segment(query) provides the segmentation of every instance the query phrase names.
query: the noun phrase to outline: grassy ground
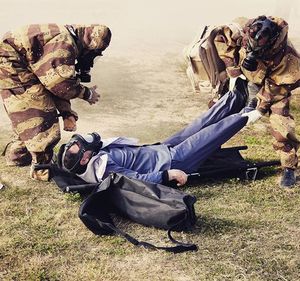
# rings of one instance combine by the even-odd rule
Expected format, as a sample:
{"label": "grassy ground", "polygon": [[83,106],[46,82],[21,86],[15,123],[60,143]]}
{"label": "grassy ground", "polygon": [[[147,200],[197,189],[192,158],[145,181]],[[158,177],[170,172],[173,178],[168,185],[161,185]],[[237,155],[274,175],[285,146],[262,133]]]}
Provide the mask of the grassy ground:
{"label": "grassy ground", "polygon": [[[0,157],[0,179],[5,188],[0,190],[0,280],[146,280],[173,280],[180,281],[203,280],[299,280],[300,264],[300,191],[299,186],[291,190],[283,190],[278,187],[279,168],[274,168],[261,172],[259,180],[252,182],[235,179],[219,181],[208,181],[185,187],[185,191],[194,194],[198,199],[195,206],[198,219],[195,230],[190,233],[177,233],[176,238],[196,243],[199,247],[199,251],[175,255],[159,251],[154,251],[137,248],[126,242],[122,238],[114,236],[97,237],[85,228],[78,218],[77,213],[81,200],[79,196],[61,193],[52,181],[48,183],[35,182],[28,179],[28,168],[18,168],[6,167],[3,157]],[[267,118],[257,124],[245,129],[231,141],[229,145],[249,145],[249,149],[244,154],[248,159],[263,160],[273,160],[275,156],[271,146],[271,137],[261,131],[267,126]],[[147,239],[154,244],[167,244],[166,232],[119,220],[121,227],[141,240]],[[0,149],[10,138],[4,132],[0,137]],[[300,112],[293,108],[295,117],[300,121]]]}

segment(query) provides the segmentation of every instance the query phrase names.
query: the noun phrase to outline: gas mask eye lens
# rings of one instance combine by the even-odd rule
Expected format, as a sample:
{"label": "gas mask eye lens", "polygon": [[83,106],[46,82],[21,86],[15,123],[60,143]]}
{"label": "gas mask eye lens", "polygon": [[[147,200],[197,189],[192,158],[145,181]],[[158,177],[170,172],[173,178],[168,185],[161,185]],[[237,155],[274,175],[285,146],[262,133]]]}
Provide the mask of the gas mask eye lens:
{"label": "gas mask eye lens", "polygon": [[[82,165],[80,162],[83,158],[86,151],[90,151],[91,153],[90,159],[99,152],[102,146],[101,138],[99,134],[94,133],[83,136],[78,134],[74,134],[71,139],[64,147],[63,152],[60,152],[61,164],[62,168],[67,171],[73,173],[77,173],[81,174],[85,171],[87,164]],[[75,143],[78,147],[78,149],[70,150]],[[70,155],[71,153],[72,157],[65,155]]]}

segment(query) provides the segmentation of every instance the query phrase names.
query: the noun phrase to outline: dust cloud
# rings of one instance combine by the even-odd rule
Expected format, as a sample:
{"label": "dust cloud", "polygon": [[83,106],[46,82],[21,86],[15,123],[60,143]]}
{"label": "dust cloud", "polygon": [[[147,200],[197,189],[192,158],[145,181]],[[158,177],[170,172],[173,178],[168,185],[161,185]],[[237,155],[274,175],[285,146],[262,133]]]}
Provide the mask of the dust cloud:
{"label": "dust cloud", "polygon": [[[137,137],[146,142],[158,141],[190,121],[206,108],[206,97],[198,96],[192,93],[191,88],[185,74],[182,54],[182,50],[194,37],[204,25],[227,23],[238,16],[255,17],[261,14],[283,16],[290,24],[290,35],[295,36],[299,35],[300,2],[295,0],[285,1],[262,1],[258,0],[246,1],[233,0],[223,1],[210,1],[192,0],[188,1],[156,0],[88,0],[84,1],[56,0],[33,0],[29,1],[15,0],[6,1],[1,0],[0,23],[0,33],[3,34],[9,30],[25,24],[54,22],[59,24],[74,23],[100,23],[105,24],[111,28],[113,35],[111,44],[93,70],[93,81],[90,85],[97,84],[101,93],[101,102],[91,107],[83,101],[73,100],[74,109],[79,112],[78,132],[100,131],[106,137],[114,135],[125,135]],[[0,130],[4,130],[10,123],[1,105],[0,114]],[[71,134],[64,132],[62,138],[68,138]]]}

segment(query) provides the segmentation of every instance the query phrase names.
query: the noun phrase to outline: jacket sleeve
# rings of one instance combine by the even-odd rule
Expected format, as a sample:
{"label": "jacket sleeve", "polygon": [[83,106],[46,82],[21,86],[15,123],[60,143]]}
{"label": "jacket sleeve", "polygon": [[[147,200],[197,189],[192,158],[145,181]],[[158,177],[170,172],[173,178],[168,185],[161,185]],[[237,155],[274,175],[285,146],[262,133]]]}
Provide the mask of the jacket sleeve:
{"label": "jacket sleeve", "polygon": [[42,54],[39,58],[39,60],[29,65],[33,72],[44,86],[52,93],[60,98],[68,100],[78,97],[82,99],[89,90],[88,88],[80,84],[80,80],[76,78],[75,69],[75,63],[77,48],[71,36],[66,33],[60,33],[45,44],[41,52]]}
{"label": "jacket sleeve", "polygon": [[277,85],[272,79],[268,78],[265,81],[263,86],[257,94],[257,97],[259,101],[257,108],[262,114],[266,114],[270,109],[271,106],[275,103],[281,100],[286,97],[290,92],[292,89],[291,85]]}
{"label": "jacket sleeve", "polygon": [[116,164],[110,163],[106,166],[106,170],[105,172],[106,174],[113,173],[119,173],[124,175],[130,177],[145,181],[155,183],[162,183],[163,181],[163,176],[164,172],[163,171],[147,173],[148,174],[139,174],[138,172],[128,169],[127,169]]}
{"label": "jacket sleeve", "polygon": [[277,102],[281,100],[289,95],[291,91],[300,86],[300,65],[298,56],[291,53],[283,57],[281,61],[272,71],[265,79],[262,87],[257,95],[259,102],[257,109],[263,114],[267,113],[272,105]]}
{"label": "jacket sleeve", "polygon": [[53,100],[55,104],[56,109],[57,109],[63,118],[64,119],[70,117],[68,116],[73,116],[76,120],[77,122],[78,118],[78,114],[71,108],[71,104],[70,100],[68,100],[62,99],[58,97],[53,95]]}
{"label": "jacket sleeve", "polygon": [[217,50],[219,56],[224,63],[226,67],[226,71],[229,77],[238,77],[241,73],[240,67],[238,65],[238,55],[239,45],[242,38],[239,29],[236,27],[224,26],[220,26],[218,30],[217,34],[214,40],[214,43]]}

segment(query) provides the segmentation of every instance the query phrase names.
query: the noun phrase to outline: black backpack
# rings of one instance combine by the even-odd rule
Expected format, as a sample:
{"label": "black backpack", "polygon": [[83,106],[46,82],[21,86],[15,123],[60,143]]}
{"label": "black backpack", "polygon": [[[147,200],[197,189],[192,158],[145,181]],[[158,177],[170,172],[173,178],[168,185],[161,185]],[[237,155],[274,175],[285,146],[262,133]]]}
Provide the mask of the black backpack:
{"label": "black backpack", "polygon": [[[178,231],[191,230],[196,221],[196,217],[194,209],[196,198],[179,190],[159,184],[145,182],[137,179],[129,178],[120,174],[112,174],[100,183],[87,183],[82,179],[61,169],[55,164],[40,164],[35,166],[35,169],[49,169],[51,177],[63,192],[77,192],[86,198],[82,203],[79,210],[79,217],[88,229],[97,235],[119,234],[135,245],[148,248],[164,250],[175,253],[197,250],[197,246],[193,244],[179,242],[172,237],[171,233],[173,230]],[[177,245],[173,247],[158,247],[146,242],[141,242],[124,232],[115,226],[112,219],[114,213],[147,226],[153,226],[168,230],[168,238]]]}
{"label": "black backpack", "polygon": [[[84,201],[81,205],[79,211],[79,216],[88,229],[98,235],[104,235],[117,233],[122,236],[134,245],[155,249],[160,249],[175,253],[197,250],[196,244],[183,243],[175,240],[171,235],[171,231],[182,231],[191,230],[196,221],[194,206],[196,198],[179,190],[159,184],[146,182],[131,178],[118,174],[112,174],[101,183]],[[114,225],[112,218],[112,214],[116,214],[129,219],[135,222],[148,226],[152,226],[168,230],[168,235],[171,241],[177,245],[173,247],[159,247],[147,242],[141,242],[124,232]]]}

